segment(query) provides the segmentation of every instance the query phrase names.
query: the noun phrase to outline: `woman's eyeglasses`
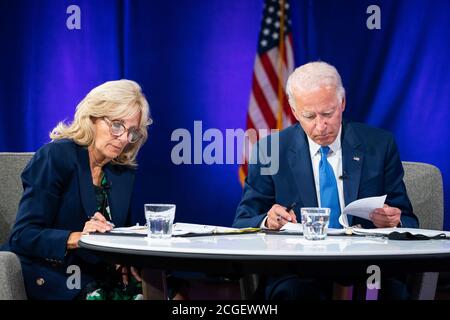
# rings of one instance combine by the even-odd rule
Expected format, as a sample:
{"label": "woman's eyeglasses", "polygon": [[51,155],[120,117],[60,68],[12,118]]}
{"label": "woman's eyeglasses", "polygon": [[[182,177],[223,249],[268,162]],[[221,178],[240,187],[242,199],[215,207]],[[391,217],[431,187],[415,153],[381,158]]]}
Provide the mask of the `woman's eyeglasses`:
{"label": "woman's eyeglasses", "polygon": [[103,119],[108,125],[110,129],[110,134],[116,137],[120,137],[121,136],[126,132],[128,132],[127,137],[128,142],[131,143],[135,143],[141,139],[143,135],[142,134],[139,129],[131,128],[126,128],[122,122],[118,120],[111,120],[106,117],[103,117]]}

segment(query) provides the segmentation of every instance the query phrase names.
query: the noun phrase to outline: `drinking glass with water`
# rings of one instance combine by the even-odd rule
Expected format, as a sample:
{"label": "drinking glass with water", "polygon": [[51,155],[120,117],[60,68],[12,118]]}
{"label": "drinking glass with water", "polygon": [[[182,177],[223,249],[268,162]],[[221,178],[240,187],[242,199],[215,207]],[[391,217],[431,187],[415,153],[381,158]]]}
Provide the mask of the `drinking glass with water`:
{"label": "drinking glass with water", "polygon": [[303,227],[303,233],[305,238],[309,240],[321,240],[326,239],[329,220],[330,208],[301,208],[301,219]]}
{"label": "drinking glass with water", "polygon": [[148,229],[147,236],[151,238],[164,238],[162,239],[170,238],[172,234],[173,223],[175,215],[176,205],[172,204],[145,204],[144,207],[147,226]]}

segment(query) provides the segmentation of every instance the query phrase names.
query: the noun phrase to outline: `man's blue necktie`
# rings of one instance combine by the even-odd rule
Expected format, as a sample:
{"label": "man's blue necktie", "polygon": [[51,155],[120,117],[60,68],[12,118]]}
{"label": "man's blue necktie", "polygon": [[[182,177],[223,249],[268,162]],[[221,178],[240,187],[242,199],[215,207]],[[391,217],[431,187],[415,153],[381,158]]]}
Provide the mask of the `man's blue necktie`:
{"label": "man's blue necktie", "polygon": [[320,199],[321,197],[321,207],[326,207],[331,209],[330,216],[329,227],[332,228],[342,228],[342,227],[338,220],[340,215],[340,208],[338,191],[336,179],[331,165],[330,164],[327,159],[327,155],[330,149],[328,146],[324,147],[323,146],[320,148],[321,158],[319,165]]}

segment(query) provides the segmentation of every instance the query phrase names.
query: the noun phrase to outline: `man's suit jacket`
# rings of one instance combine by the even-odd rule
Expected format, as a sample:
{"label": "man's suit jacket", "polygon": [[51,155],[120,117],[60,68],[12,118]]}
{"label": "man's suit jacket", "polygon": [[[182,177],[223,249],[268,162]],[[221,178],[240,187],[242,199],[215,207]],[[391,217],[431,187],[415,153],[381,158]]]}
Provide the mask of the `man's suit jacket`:
{"label": "man's suit jacket", "polygon": [[[402,212],[401,221],[402,227],[418,227],[418,220],[412,211],[412,207],[407,195],[403,179],[403,169],[397,147],[391,134],[383,130],[369,127],[360,123],[344,121],[341,136],[343,176],[343,185],[344,197],[346,205],[357,199],[387,194],[386,204],[399,208]],[[297,202],[295,213],[299,217],[301,207],[317,207],[318,203],[307,136],[299,124],[295,124],[277,133],[279,140],[279,171],[272,175],[261,175],[261,169],[268,166],[259,160],[254,164],[250,164],[248,168],[248,174],[245,184],[241,201],[238,207],[233,225],[235,227],[258,227],[270,209],[275,203],[288,207],[292,202]],[[349,216],[351,225],[360,224],[365,228],[375,228],[372,222],[361,218]],[[267,137],[269,146],[273,135]]]}
{"label": "man's suit jacket", "polygon": [[[63,139],[47,144],[37,151],[22,173],[22,179],[24,191],[19,206],[16,220],[9,241],[3,249],[15,252],[20,258],[28,297],[34,299],[72,299],[81,291],[68,288],[67,281],[74,271],[66,268],[72,264],[81,268],[81,287],[92,281],[98,272],[102,272],[102,261],[82,249],[66,250],[66,244],[70,233],[83,230],[85,224],[96,211],[97,206],[87,149],[67,139]],[[131,198],[134,181],[134,170],[128,167],[108,164],[103,168],[109,184],[108,197],[113,223],[117,226],[123,226],[129,223]]]}

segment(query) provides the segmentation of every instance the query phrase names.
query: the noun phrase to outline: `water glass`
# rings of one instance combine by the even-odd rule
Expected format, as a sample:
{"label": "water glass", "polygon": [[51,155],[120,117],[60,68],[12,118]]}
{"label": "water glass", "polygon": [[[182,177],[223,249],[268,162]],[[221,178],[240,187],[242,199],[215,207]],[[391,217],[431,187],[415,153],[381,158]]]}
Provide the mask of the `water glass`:
{"label": "water glass", "polygon": [[172,204],[145,204],[144,207],[147,226],[147,236],[150,238],[158,238],[167,239],[171,237],[172,233],[173,223],[175,215],[176,205]]}
{"label": "water glass", "polygon": [[301,208],[301,220],[303,227],[303,233],[305,238],[309,240],[321,240],[326,239],[329,220],[330,212],[330,208]]}

